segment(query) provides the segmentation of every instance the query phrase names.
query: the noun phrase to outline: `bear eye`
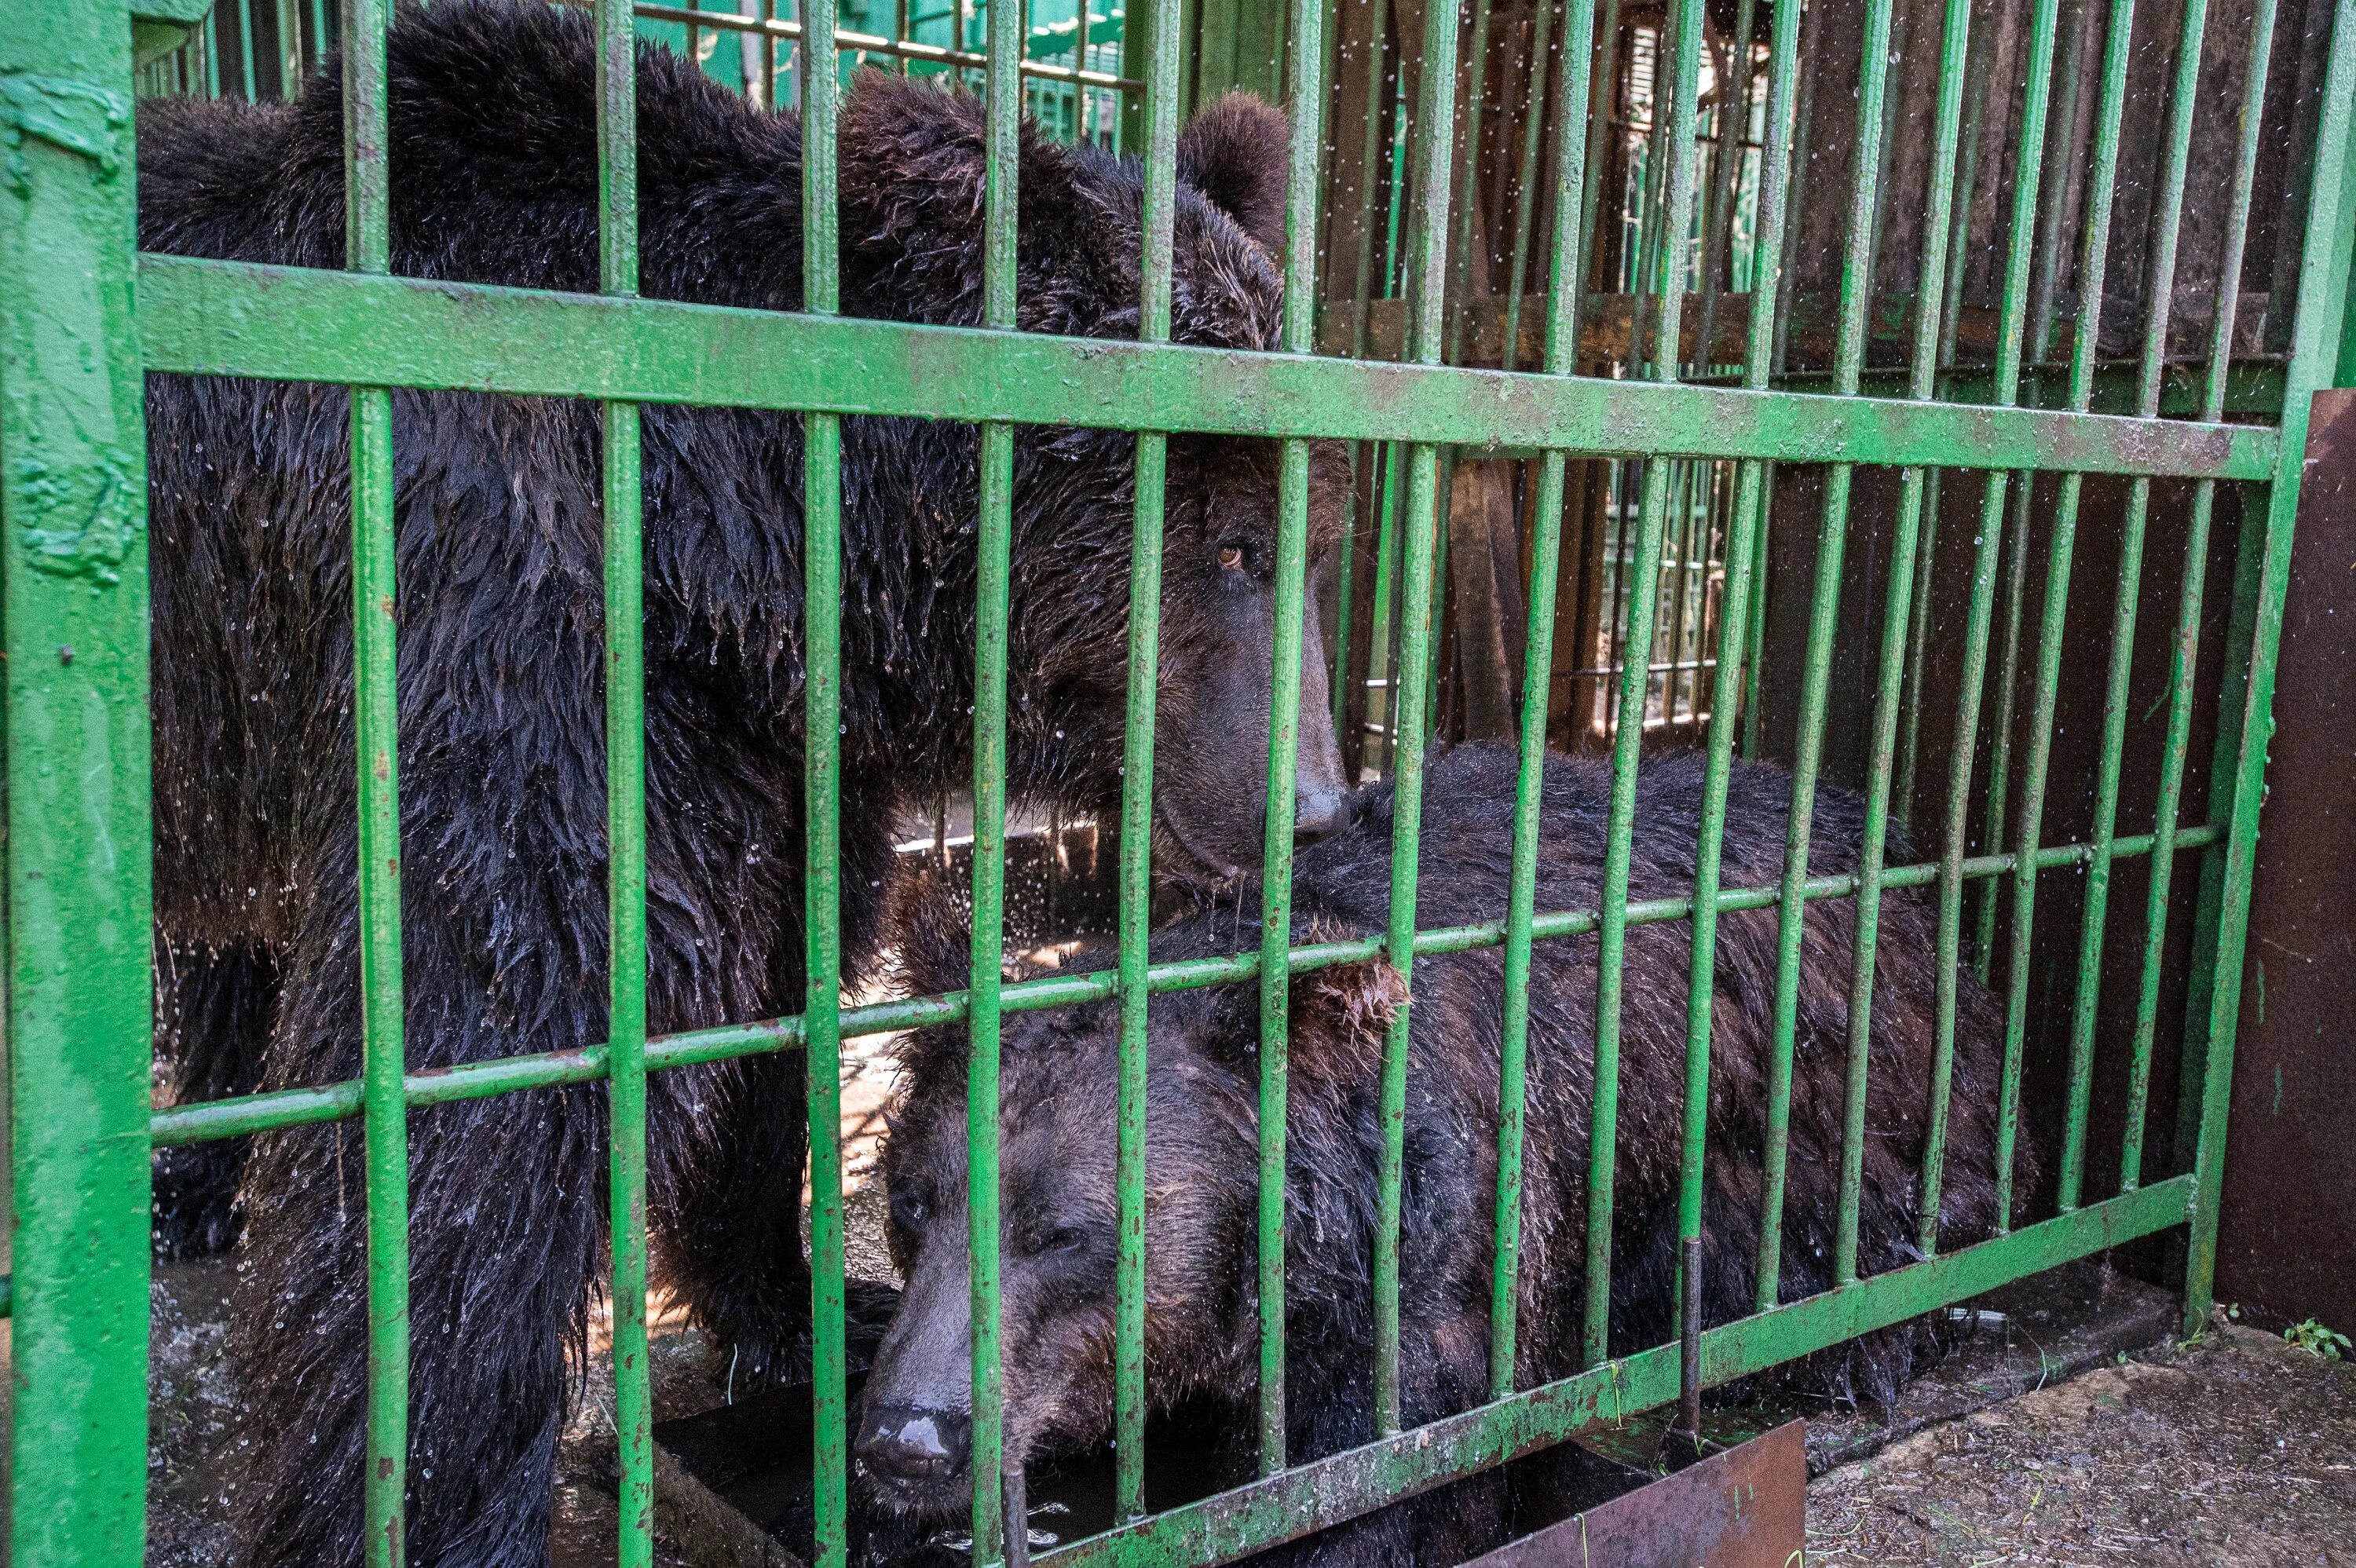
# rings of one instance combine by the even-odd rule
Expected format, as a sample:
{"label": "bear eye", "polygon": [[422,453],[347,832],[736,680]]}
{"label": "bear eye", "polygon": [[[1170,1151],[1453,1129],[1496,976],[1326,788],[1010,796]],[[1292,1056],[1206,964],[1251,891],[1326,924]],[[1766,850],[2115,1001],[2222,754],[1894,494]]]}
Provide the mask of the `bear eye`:
{"label": "bear eye", "polygon": [[1231,544],[1221,547],[1217,558],[1219,565],[1223,571],[1235,571],[1242,570],[1245,563],[1245,552],[1240,546]]}
{"label": "bear eye", "polygon": [[1063,1227],[1049,1232],[1035,1250],[1042,1254],[1076,1252],[1085,1245],[1087,1239],[1086,1232],[1076,1227]]}
{"label": "bear eye", "polygon": [[920,1195],[904,1190],[893,1195],[892,1205],[894,1220],[904,1228],[913,1232],[922,1228],[928,1215],[927,1204]]}

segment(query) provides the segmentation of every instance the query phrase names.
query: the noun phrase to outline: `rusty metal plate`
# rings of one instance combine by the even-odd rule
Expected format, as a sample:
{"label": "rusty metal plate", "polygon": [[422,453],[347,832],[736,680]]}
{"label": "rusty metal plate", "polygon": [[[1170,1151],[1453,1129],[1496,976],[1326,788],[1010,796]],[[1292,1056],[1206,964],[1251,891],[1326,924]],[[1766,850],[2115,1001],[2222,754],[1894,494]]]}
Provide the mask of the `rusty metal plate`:
{"label": "rusty metal plate", "polygon": [[1804,1548],[1807,1473],[1804,1422],[1796,1420],[1476,1559],[1467,1568],[1795,1568]]}

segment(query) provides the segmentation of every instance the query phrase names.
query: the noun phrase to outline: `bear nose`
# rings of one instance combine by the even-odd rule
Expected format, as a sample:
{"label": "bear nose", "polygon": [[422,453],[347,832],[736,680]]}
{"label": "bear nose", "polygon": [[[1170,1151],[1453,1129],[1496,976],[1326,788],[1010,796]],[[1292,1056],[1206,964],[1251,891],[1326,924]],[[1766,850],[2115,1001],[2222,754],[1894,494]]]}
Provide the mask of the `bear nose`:
{"label": "bear nose", "polygon": [[1301,790],[1296,796],[1294,836],[1297,844],[1311,843],[1330,836],[1346,824],[1349,798],[1345,791],[1320,786]]}
{"label": "bear nose", "polygon": [[872,1406],[859,1449],[860,1458],[871,1472],[911,1482],[944,1480],[962,1473],[969,1455],[969,1418],[961,1413],[893,1404]]}

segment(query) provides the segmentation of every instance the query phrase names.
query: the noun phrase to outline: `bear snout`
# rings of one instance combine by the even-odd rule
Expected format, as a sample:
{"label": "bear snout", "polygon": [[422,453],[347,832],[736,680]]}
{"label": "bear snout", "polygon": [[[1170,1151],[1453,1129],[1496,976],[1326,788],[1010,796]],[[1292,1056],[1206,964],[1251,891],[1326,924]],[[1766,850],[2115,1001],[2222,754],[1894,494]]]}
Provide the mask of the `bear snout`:
{"label": "bear snout", "polygon": [[858,1447],[859,1459],[871,1477],[880,1481],[921,1486],[952,1480],[964,1475],[969,1453],[970,1420],[965,1413],[894,1403],[871,1405]]}

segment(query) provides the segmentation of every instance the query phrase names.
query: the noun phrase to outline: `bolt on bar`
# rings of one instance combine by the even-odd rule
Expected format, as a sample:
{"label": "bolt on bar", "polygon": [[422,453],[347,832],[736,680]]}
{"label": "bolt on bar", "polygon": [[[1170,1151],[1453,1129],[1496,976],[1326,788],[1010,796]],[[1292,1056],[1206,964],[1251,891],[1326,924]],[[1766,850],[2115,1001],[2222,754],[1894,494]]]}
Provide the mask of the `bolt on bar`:
{"label": "bolt on bar", "polygon": [[[2196,487],[2187,537],[2179,617],[2171,652],[2168,719],[2156,812],[2171,813],[2179,808],[2190,741],[2208,549],[2217,486],[2204,480]],[[2172,858],[2152,868],[2147,893],[2145,945],[2133,1036],[2121,1163],[2121,1191],[2141,1186],[2146,1116],[2173,872],[2172,853],[2179,829],[2171,816],[2157,816],[2155,839]],[[2247,236],[2262,124],[2262,109],[2277,11],[2276,0],[2258,0],[2252,22],[2252,42],[2242,104],[2235,177],[2218,275],[2228,280],[2240,277]],[[2203,401],[2204,410],[2222,411],[2240,292],[2227,286],[2219,291]],[[2188,1039],[2200,1023],[2197,1012],[2187,1018]],[[2232,710],[2230,688],[2219,722]]]}
{"label": "bolt on bar", "polygon": [[[805,1066],[809,1152],[814,1544],[818,1568],[841,1568],[847,1560],[848,1427],[841,1094],[840,773],[841,741],[841,417],[813,410],[804,413],[805,613]],[[818,315],[839,310],[838,75],[832,69],[797,71],[802,97],[803,309]],[[802,0],[809,58],[832,61],[837,0]]]}
{"label": "bolt on bar", "polygon": [[[1309,443],[1293,437],[1282,443],[1279,485],[1269,745],[1265,798],[1259,986],[1260,1077],[1257,1120],[1258,1162],[1257,1234],[1260,1357],[1258,1400],[1260,1472],[1269,1476],[1286,1464],[1284,1267],[1291,880],[1309,501]],[[1280,347],[1290,354],[1313,351],[1315,234],[1323,97],[1322,5],[1300,5],[1292,7],[1284,293]]]}
{"label": "bolt on bar", "polygon": [[[1835,463],[1827,473],[1814,574],[1787,821],[1772,1043],[1771,1089],[1763,1161],[1762,1220],[1757,1264],[1757,1305],[1764,1311],[1779,1299],[1783,1220],[1788,1164],[1790,1088],[1795,1046],[1805,911],[1797,892],[1807,878],[1816,785],[1823,745],[1854,465]],[[1867,314],[1870,305],[1879,187],[1882,176],[1886,95],[1892,11],[1891,0],[1868,0],[1857,101],[1856,167],[1842,275],[1833,385],[1836,395],[1856,396],[1861,377]],[[1865,1051],[1853,1045],[1847,1069],[1850,1111],[1861,1119]]]}
{"label": "bolt on bar", "polygon": [[[608,872],[609,1015],[606,1064],[610,1117],[609,1193],[612,1258],[611,1349],[615,1383],[618,1509],[617,1563],[624,1568],[649,1568],[652,1562],[652,1418],[648,1342],[647,1139],[646,1124],[647,953],[640,417],[637,404],[609,400],[602,404]],[[638,279],[635,37],[627,0],[600,0],[595,16],[601,292],[626,296],[637,293]]]}
{"label": "bolt on bar", "polygon": [[[1679,1228],[1681,1268],[1687,1243],[1701,1235],[1716,947],[1729,784],[1737,734],[1746,714],[1755,713],[1755,700],[1736,703],[1713,700],[1697,839],[1696,881],[1687,1005],[1687,1069],[1680,1160]],[[1764,464],[1753,460],[1740,464],[1728,534],[1725,595],[1721,613],[1719,692],[1740,689],[1746,667],[1755,675],[1756,653],[1746,658],[1757,600],[1758,549],[1762,535]],[[1791,174],[1793,114],[1798,59],[1799,6],[1776,7],[1757,219],[1757,255],[1780,256]],[[1756,266],[1743,385],[1764,389],[1768,380],[1782,270],[1775,265]],[[1773,1088],[1775,1068],[1771,1064],[1771,1104],[1777,1092],[1788,1108],[1790,1065],[1785,1058],[1780,1092]],[[1746,52],[1746,82],[1748,31],[1737,29]]]}
{"label": "bolt on bar", "polygon": [[[1534,534],[1524,676],[1525,685],[1504,960],[1504,1010],[1501,1034],[1494,1255],[1492,1289],[1489,1394],[1500,1400],[1515,1392],[1530,971],[1552,650],[1567,459],[1560,449],[1547,449],[1541,461],[1532,515]],[[1573,373],[1583,258],[1577,224],[1587,180],[1583,134],[1590,105],[1594,0],[1567,0],[1557,135],[1550,279],[1543,370],[1557,375]],[[1549,5],[1538,8],[1529,136],[1522,163],[1526,180],[1536,179],[1539,97]],[[1527,243],[1526,209],[1516,222],[1524,228],[1516,247]],[[1512,283],[1516,301],[1521,292],[1518,261]],[[1515,339],[1509,326],[1505,347],[1509,364]]]}
{"label": "bolt on bar", "polygon": [[[363,1551],[370,1568],[401,1568],[405,1548],[403,1513],[408,1462],[409,1315],[408,1166],[402,1010],[396,666],[395,507],[391,394],[387,389],[355,386],[349,389],[354,550],[354,709],[359,769],[359,868],[368,1217],[369,1393],[363,1499]],[[347,271],[389,272],[389,116],[385,0],[345,0],[343,93],[346,152]]]}
{"label": "bolt on bar", "polygon": [[[1987,475],[1973,573],[1950,774],[1940,888],[1933,1085],[1924,1153],[1917,1244],[1925,1254],[1935,1253],[1954,1051],[1965,844],[1969,829],[1970,784],[1992,621],[1997,546],[2002,535],[2008,473],[1996,469]],[[2012,406],[2019,394],[2029,267],[2049,108],[2058,0],[2039,0],[2030,28],[2030,45],[1992,389],[1999,406]],[[2009,1216],[1998,1215],[2000,1230]]]}
{"label": "bolt on bar", "polygon": [[[1393,710],[1394,831],[1386,957],[1410,984],[1410,1000],[1398,1008],[1385,1037],[1379,1108],[1384,1144],[1378,1172],[1378,1208],[1372,1272],[1376,1426],[1385,1434],[1400,1430],[1398,1282],[1405,1111],[1421,796],[1431,646],[1438,504],[1436,448],[1419,443],[1408,447],[1405,504],[1398,701]],[[1428,6],[1418,117],[1421,124],[1413,210],[1410,359],[1424,366],[1440,363],[1444,322],[1446,255],[1460,0]]]}
{"label": "bolt on bar", "polygon": [[[1835,1253],[1835,1283],[1846,1285],[1857,1277],[1876,947],[1901,692],[1908,652],[1912,606],[1927,485],[1923,468],[1904,470],[1883,615],[1883,642],[1873,711],[1848,1012],[1847,1068]],[[1948,0],[1944,23],[1929,208],[1922,232],[1936,239],[1924,249],[1909,390],[1919,400],[1933,395],[1948,250],[1944,243],[1954,193],[1961,126],[1964,67],[1970,45],[1970,0]]]}
{"label": "bolt on bar", "polygon": [[[969,1252],[970,1270],[972,1551],[977,1568],[1004,1560],[1002,1395],[999,1315],[1000,1185],[1000,1005],[1004,871],[1006,702],[1014,427],[1001,421],[981,425],[974,751],[974,819],[968,1118]],[[1019,70],[1024,5],[1002,3],[990,7],[986,99],[983,309],[986,326],[1010,330],[1016,325],[1016,234],[1022,101]]]}
{"label": "bolt on bar", "polygon": [[[1601,884],[1581,1351],[1581,1365],[1598,1365],[1608,1354],[1612,1222],[1615,1168],[1619,1044],[1635,795],[1656,604],[1669,465],[1657,461],[1647,464],[1631,581],[1610,801]],[[1671,85],[1665,99],[1655,94],[1669,128],[1663,261],[1656,272],[1658,336],[1651,378],[1664,383],[1676,379],[1694,203],[1699,59],[1706,48],[1702,0],[1679,0],[1669,49]]]}
{"label": "bolt on bar", "polygon": [[[1119,1043],[1116,1174],[1119,1238],[1116,1282],[1115,1380],[1116,1520],[1123,1521],[1143,1516],[1146,1133],[1153,753],[1167,435],[1147,431],[1137,435],[1119,896],[1119,990],[1122,1028]],[[1150,0],[1141,261],[1140,340],[1165,342],[1171,332],[1180,0]]]}

